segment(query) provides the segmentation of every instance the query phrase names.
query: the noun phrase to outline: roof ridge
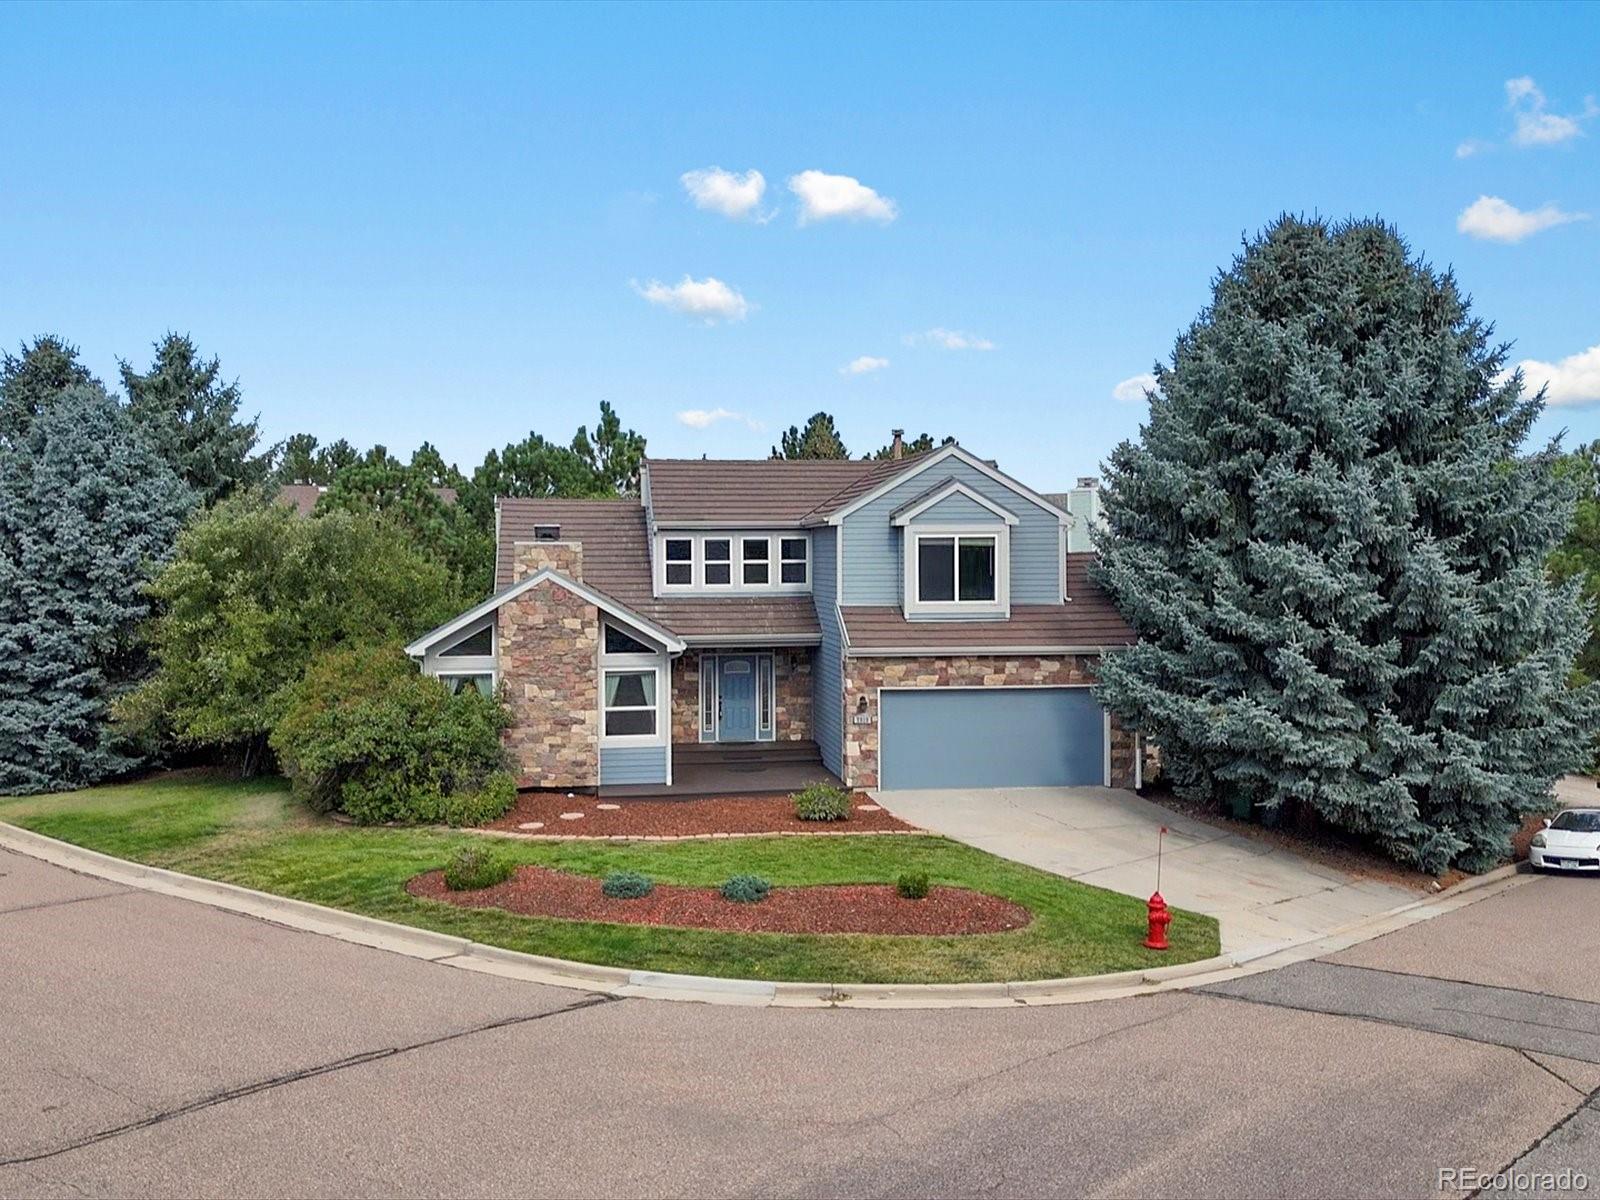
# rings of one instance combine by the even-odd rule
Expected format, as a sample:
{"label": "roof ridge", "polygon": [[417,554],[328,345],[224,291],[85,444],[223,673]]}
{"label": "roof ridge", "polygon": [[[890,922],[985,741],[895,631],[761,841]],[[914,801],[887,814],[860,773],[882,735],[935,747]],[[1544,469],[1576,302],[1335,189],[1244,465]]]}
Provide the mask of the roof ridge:
{"label": "roof ridge", "polygon": [[[899,459],[863,460],[875,482],[894,477],[902,471],[943,448],[937,448],[904,456]],[[851,490],[854,485],[861,481],[857,480],[844,486],[817,505],[804,516],[803,520],[808,521],[815,517],[829,515],[834,510],[840,497]]]}

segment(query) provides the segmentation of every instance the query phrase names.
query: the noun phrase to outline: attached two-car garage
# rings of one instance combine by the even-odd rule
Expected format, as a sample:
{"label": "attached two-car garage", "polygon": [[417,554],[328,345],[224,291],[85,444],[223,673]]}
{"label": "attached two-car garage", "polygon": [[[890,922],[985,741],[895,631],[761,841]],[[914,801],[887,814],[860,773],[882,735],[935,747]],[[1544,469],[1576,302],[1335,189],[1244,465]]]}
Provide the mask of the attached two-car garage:
{"label": "attached two-car garage", "polygon": [[1087,687],[932,687],[909,689],[883,689],[880,694],[880,788],[887,789],[976,788],[1052,786],[1107,786],[1109,779],[1109,727],[1106,714]]}

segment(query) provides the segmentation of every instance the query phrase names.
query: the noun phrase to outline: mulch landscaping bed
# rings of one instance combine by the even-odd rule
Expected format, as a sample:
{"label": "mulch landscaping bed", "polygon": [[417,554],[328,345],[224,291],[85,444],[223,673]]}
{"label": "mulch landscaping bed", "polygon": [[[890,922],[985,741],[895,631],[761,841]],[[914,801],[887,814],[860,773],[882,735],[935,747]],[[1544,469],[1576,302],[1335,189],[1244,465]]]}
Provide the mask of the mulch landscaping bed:
{"label": "mulch landscaping bed", "polygon": [[[698,798],[678,800],[620,799],[611,802],[592,795],[569,796],[561,792],[523,792],[510,812],[486,826],[490,829],[547,836],[680,836],[740,833],[853,833],[879,831],[908,831],[914,828],[884,810],[859,812],[858,806],[874,804],[864,793],[853,793],[849,820],[838,822],[801,821],[795,816],[792,799],[785,795]],[[562,813],[582,812],[578,819],[562,819]],[[541,823],[537,830],[520,828],[529,823]]]}
{"label": "mulch landscaping bed", "polygon": [[437,870],[410,879],[406,891],[414,896],[472,908],[496,908],[522,915],[587,921],[794,934],[876,934],[941,936],[1005,932],[1022,928],[1032,920],[1030,910],[1004,899],[968,889],[936,886],[921,900],[902,899],[891,884],[776,887],[763,902],[751,903],[728,901],[714,888],[658,884],[648,896],[630,901],[603,896],[600,879],[525,864],[506,882],[478,891],[450,892]]}

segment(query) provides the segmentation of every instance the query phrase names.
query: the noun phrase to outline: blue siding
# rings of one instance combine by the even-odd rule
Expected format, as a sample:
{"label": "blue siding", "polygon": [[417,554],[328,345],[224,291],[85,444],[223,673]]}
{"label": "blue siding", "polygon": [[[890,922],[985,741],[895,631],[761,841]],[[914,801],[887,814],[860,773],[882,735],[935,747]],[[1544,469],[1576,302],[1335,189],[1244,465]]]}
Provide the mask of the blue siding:
{"label": "blue siding", "polygon": [[[925,523],[937,524],[974,522],[992,524],[1001,518],[969,497],[961,494],[955,494],[945,498],[911,519],[913,524]],[[1007,511],[1020,517],[1013,504],[1002,504]]]}
{"label": "blue siding", "polygon": [[903,530],[890,524],[890,514],[941,481],[954,478],[1015,514],[1020,521],[1010,532],[1010,595],[1012,604],[1058,603],[1061,599],[1060,564],[1061,533],[1057,517],[958,459],[951,458],[909,479],[844,519],[842,527],[844,551],[842,604],[851,605],[901,605],[903,581]]}
{"label": "blue siding", "polygon": [[602,746],[600,750],[600,782],[603,786],[665,783],[667,777],[666,746],[608,747]]}
{"label": "blue siding", "polygon": [[821,632],[821,643],[816,652],[813,669],[813,727],[824,765],[836,775],[843,775],[843,707],[842,638],[836,610],[836,528],[822,527],[813,531],[813,591]]}
{"label": "blue siding", "polygon": [[1013,688],[971,689],[934,687],[907,691],[882,691],[880,709],[880,785],[883,789],[1105,785],[1105,715],[1089,688]]}

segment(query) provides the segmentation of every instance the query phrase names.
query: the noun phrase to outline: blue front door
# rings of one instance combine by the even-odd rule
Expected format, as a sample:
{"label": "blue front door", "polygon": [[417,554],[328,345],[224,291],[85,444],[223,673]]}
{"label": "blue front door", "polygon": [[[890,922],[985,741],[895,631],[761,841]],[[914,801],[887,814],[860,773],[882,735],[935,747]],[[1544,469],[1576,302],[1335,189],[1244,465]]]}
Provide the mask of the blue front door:
{"label": "blue front door", "polygon": [[719,707],[718,740],[725,742],[756,741],[756,726],[756,660],[753,656],[722,657],[719,662]]}

